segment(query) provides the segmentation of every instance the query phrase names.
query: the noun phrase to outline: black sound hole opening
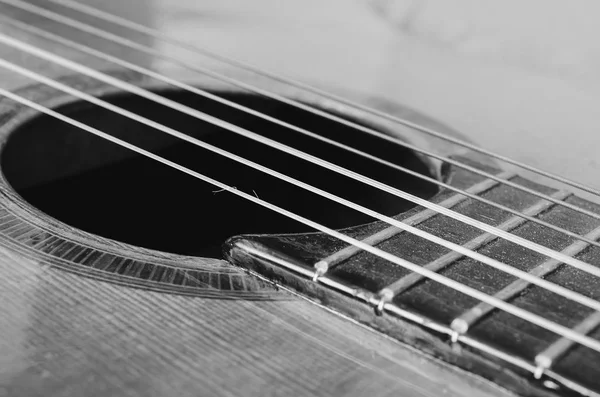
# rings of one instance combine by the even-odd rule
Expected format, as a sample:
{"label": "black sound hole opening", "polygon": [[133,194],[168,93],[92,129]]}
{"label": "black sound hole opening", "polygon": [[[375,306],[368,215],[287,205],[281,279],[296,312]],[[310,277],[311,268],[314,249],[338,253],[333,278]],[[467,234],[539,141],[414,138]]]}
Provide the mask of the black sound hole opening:
{"label": "black sound hole opening", "polygon": [[[9,182],[25,200],[45,213],[70,225],[92,233],[139,246],[175,253],[219,257],[221,244],[229,237],[242,234],[314,232],[306,226],[169,167],[50,117],[41,115],[12,133],[2,153],[2,169]],[[220,181],[325,225],[338,229],[371,222],[372,218],[302,189],[94,105],[79,102],[57,109],[61,113]],[[103,98],[114,104],[206,142],[387,215],[395,215],[409,209],[413,204],[321,167],[296,158],[249,139],[141,98],[122,94]],[[432,197],[438,190],[435,185],[382,165],[199,96],[179,91],[163,91],[161,95],[229,122],[424,198]],[[217,93],[223,97],[277,118],[427,175],[429,167],[409,150],[287,105],[252,95],[229,93]]]}

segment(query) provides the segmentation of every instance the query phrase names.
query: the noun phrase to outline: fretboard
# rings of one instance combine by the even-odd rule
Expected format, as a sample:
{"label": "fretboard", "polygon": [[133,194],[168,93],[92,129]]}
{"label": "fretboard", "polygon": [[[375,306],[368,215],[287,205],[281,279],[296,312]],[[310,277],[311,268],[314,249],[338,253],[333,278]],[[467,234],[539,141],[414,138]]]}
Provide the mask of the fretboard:
{"label": "fretboard", "polygon": [[[231,240],[228,254],[234,262],[258,272],[323,304],[429,353],[482,375],[520,393],[541,394],[570,391],[587,394],[600,391],[600,379],[595,375],[600,365],[600,353],[449,287],[355,247],[320,234],[282,237],[248,236]],[[491,296],[597,340],[600,336],[600,314],[592,309],[519,278],[392,226],[378,222],[342,231],[347,235]],[[405,223],[528,273],[595,299],[600,293],[598,282],[587,273],[481,230],[420,207],[395,217]],[[600,238],[600,221],[558,204],[564,201],[600,214],[600,207],[570,193],[538,185],[516,175],[493,170],[499,177],[552,197],[556,201],[549,201],[494,180],[473,176],[464,171],[456,170],[452,180],[453,185],[475,195],[593,240]],[[435,203],[541,245],[592,264],[600,262],[600,248],[506,211],[446,190],[435,197]]]}

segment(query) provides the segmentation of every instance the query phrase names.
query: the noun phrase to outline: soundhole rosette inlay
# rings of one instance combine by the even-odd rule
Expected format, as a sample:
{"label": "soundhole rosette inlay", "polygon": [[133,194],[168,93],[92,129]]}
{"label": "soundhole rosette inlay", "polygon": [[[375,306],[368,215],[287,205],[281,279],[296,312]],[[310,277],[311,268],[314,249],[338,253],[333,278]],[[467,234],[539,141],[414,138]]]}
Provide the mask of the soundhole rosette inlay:
{"label": "soundhole rosette inlay", "polygon": [[[14,208],[48,230],[47,240],[35,232],[37,252],[48,254],[77,271],[127,282],[132,279],[161,288],[165,285],[212,289],[216,291],[271,290],[265,283],[249,277],[220,259],[222,243],[228,238],[240,234],[285,234],[312,233],[310,229],[216,188],[45,115],[5,101],[2,111],[8,120],[3,126],[2,167],[4,190],[11,198]],[[269,199],[338,229],[353,228],[373,222],[369,217],[305,191],[117,114],[43,86],[34,86],[24,90],[27,96],[63,114],[214,177],[257,196]],[[71,77],[60,80],[101,99],[218,147],[287,173],[392,216],[408,210],[411,204],[284,154],[172,110],[81,77]],[[434,185],[357,157],[352,157],[340,150],[283,128],[275,128],[268,122],[197,96],[140,80],[138,75],[118,75],[161,95],[319,156],[325,155],[358,172],[377,174],[380,178],[424,198],[430,198],[439,191]],[[225,99],[316,132],[325,137],[345,142],[429,177],[436,177],[436,165],[408,150],[391,147],[374,138],[370,140],[336,124],[305,115],[292,108],[261,97],[219,88],[210,90]],[[357,115],[345,114],[336,106],[335,113],[365,124]],[[185,263],[206,273],[188,275]],[[105,245],[98,253],[93,250],[97,245]],[[157,256],[168,264],[156,263]],[[210,271],[227,273],[218,276]],[[320,108],[330,111],[323,103]],[[118,252],[109,252],[118,246]]]}

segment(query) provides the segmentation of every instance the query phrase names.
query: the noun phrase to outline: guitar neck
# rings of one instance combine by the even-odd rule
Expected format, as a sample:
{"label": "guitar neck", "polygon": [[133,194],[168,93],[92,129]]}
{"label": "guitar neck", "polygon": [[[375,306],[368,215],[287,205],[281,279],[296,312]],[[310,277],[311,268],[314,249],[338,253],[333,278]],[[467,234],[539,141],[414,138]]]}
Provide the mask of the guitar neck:
{"label": "guitar neck", "polygon": [[[234,263],[248,268],[397,339],[494,380],[523,394],[550,394],[562,388],[585,392],[599,389],[594,372],[600,364],[600,355],[596,352],[511,314],[499,310],[492,304],[483,302],[454,287],[445,286],[419,273],[353,246],[340,246],[339,242],[323,236],[318,244],[305,245],[300,238],[250,237],[231,240],[228,255]],[[550,313],[547,318],[596,339],[600,317],[593,309],[559,296],[516,275],[512,275],[392,226],[377,222],[373,225],[347,230],[347,234],[357,240],[447,278],[483,292],[496,299],[535,313]],[[593,297],[596,290],[593,280],[584,272],[505,240],[422,207],[418,207],[397,218],[404,223],[509,265],[530,275],[573,288],[584,296]],[[483,167],[501,178],[556,200],[552,202],[488,178],[478,177],[457,168],[452,176],[453,186],[464,188],[467,192],[539,220],[565,228],[593,241],[600,237],[600,221],[565,207],[560,203],[575,204],[600,215],[600,206],[583,200],[569,193],[542,186],[515,175]],[[446,189],[433,200],[439,205],[469,216],[572,257],[596,262],[600,253],[597,247],[523,218]]]}

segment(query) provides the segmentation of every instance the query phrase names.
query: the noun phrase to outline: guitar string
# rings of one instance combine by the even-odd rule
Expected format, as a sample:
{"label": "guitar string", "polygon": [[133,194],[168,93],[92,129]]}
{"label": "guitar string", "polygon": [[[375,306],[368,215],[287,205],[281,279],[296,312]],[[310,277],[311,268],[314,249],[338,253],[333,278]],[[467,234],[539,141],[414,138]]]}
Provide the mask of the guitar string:
{"label": "guitar string", "polygon": [[553,258],[594,275],[600,276],[600,268],[523,238],[454,211],[390,186],[327,161],[265,137],[194,109],[98,71],[10,37],[0,34],[0,42],[51,62],[85,75],[99,80],[127,92],[133,93],[157,103],[204,121],[218,126],[291,155],[297,157],[373,187],[427,208],[500,237],[546,256]]}
{"label": "guitar string", "polygon": [[425,155],[456,166],[477,174],[538,197],[589,216],[600,221],[600,215],[586,209],[564,201],[558,200],[548,195],[482,170],[478,169],[467,164],[451,158],[443,156],[408,143],[373,129],[342,118],[302,103],[246,83],[209,70],[201,67],[182,62],[172,57],[166,56],[157,51],[134,42],[63,16],[29,4],[14,4],[23,0],[0,0],[0,3],[6,3],[11,5],[89,33],[105,39],[170,61],[193,71],[275,100],[320,116],[385,140],[402,147],[407,148]]}
{"label": "guitar string", "polygon": [[425,269],[418,265],[355,239],[309,219],[282,208],[260,198],[180,165],[162,157],[66,116],[0,87],[0,95],[83,130],[175,169],[240,197],[278,213],[328,235],[364,250],[416,273],[421,274],[426,277],[455,290],[496,307],[520,318],[578,343],[600,353],[600,342],[526,310],[520,308],[439,274]]}
{"label": "guitar string", "polygon": [[75,42],[20,21],[9,19],[0,15],[0,20],[4,23],[18,28],[29,33],[49,39],[56,42],[86,54],[91,55],[164,82],[182,89],[215,101],[244,112],[269,121],[284,127],[345,150],[426,181],[455,192],[475,200],[494,207],[543,226],[578,240],[584,241],[589,244],[600,247],[600,242],[594,240],[552,224],[536,217],[528,215],[516,210],[456,187],[391,162],[384,160],[352,147],[318,135],[309,131],[254,110],[177,80],[151,70],[91,48],[85,45]]}
{"label": "guitar string", "polygon": [[537,174],[569,185],[600,197],[600,191],[589,186],[526,164],[497,153],[482,148],[470,143],[409,121],[352,101],[322,90],[305,83],[286,77],[281,76],[273,72],[209,50],[196,44],[175,39],[169,35],[157,29],[151,28],[108,12],[103,11],[97,8],[71,0],[47,0],[63,7],[77,11],[147,35],[199,54],[271,79],[312,93],[317,95],[369,113],[406,126],[424,133],[497,159]]}
{"label": "guitar string", "polygon": [[377,219],[435,243],[484,263],[490,266],[553,292],[561,296],[596,310],[600,312],[600,302],[558,285],[485,256],[463,246],[458,245],[424,231],[340,197],[271,169],[182,133],[178,131],[112,104],[88,94],[4,60],[0,59],[0,67],[7,69],[62,91],[66,93],[114,112],[198,146],[282,180]]}

